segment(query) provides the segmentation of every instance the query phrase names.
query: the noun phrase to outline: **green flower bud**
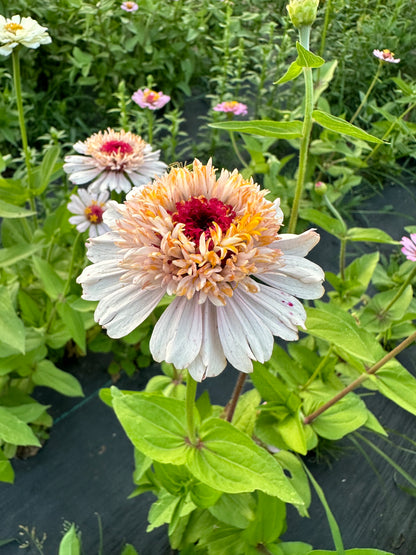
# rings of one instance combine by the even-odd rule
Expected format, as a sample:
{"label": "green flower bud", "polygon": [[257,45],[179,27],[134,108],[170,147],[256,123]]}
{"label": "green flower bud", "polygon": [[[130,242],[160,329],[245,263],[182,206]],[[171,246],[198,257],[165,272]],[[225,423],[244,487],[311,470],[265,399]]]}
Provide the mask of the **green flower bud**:
{"label": "green flower bud", "polygon": [[314,187],[315,193],[321,196],[325,195],[327,191],[327,185],[323,182],[319,181],[317,182],[316,182]]}
{"label": "green flower bud", "polygon": [[300,28],[306,26],[311,26],[315,20],[319,3],[319,0],[290,0],[290,3],[286,6],[290,17],[293,24],[296,28]]}

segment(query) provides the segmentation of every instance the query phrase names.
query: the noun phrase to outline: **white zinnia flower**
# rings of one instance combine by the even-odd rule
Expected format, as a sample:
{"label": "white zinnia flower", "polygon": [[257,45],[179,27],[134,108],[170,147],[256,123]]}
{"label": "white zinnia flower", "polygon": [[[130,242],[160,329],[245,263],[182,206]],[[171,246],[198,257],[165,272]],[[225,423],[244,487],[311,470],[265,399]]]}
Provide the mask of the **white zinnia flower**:
{"label": "white zinnia flower", "polygon": [[121,131],[117,132],[109,128],[108,130],[94,134],[85,141],[79,141],[72,146],[80,155],[72,155],[66,156],[63,168],[69,175],[69,180],[78,185],[90,182],[89,190],[93,192],[112,190],[128,193],[133,186],[139,186],[147,183],[152,179],[162,174],[166,169],[167,165],[159,160],[160,150],[152,152],[152,147],[140,137],[130,132]]}
{"label": "white zinnia flower", "polygon": [[77,194],[71,195],[70,200],[67,206],[68,210],[75,215],[68,219],[71,224],[76,225],[78,232],[83,232],[89,229],[89,237],[96,237],[109,231],[110,229],[103,221],[103,214],[107,208],[106,204],[109,198],[109,193],[105,191],[97,195],[81,188]]}
{"label": "white zinnia flower", "polygon": [[22,17],[19,15],[14,15],[10,19],[0,15],[0,54],[6,56],[11,54],[13,49],[20,44],[32,49],[36,49],[42,44],[46,44],[51,43],[52,39],[47,32],[47,28],[41,26],[33,19],[29,17]]}
{"label": "white zinnia flower", "polygon": [[103,219],[112,231],[88,242],[88,257],[93,263],[82,272],[77,281],[83,285],[83,299],[100,300],[95,313],[96,320],[107,329],[109,337],[123,337],[137,327],[154,309],[165,294],[175,297],[155,326],[150,343],[150,349],[155,360],[171,362],[178,368],[187,368],[197,381],[220,374],[228,361],[242,372],[252,372],[252,360],[263,362],[271,357],[275,335],[288,341],[298,339],[298,326],[304,327],[306,316],[303,306],[295,297],[314,299],[323,295],[322,283],[324,276],[322,268],[303,258],[319,240],[319,235],[311,229],[300,235],[277,235],[284,216],[278,205],[265,199],[267,191],[263,191],[251,180],[246,180],[237,172],[222,171],[218,179],[210,162],[205,166],[195,159],[192,170],[177,167],[147,186],[130,191],[123,205],[110,200]]}

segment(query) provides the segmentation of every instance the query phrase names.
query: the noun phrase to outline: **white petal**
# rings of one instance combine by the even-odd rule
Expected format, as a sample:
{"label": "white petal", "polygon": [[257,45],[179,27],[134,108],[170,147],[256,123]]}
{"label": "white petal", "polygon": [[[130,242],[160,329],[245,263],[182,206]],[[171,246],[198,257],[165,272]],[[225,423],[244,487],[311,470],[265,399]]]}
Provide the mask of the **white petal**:
{"label": "white petal", "polygon": [[96,168],[93,168],[85,170],[79,171],[72,173],[69,177],[70,181],[76,184],[84,184],[90,181],[96,177],[100,172],[100,170]]}
{"label": "white petal", "polygon": [[279,249],[285,253],[302,257],[306,256],[311,249],[319,242],[320,238],[319,234],[312,229],[310,229],[299,235],[291,234],[285,234],[279,235],[279,239],[272,244],[271,247]]}
{"label": "white petal", "polygon": [[116,233],[110,231],[96,238],[92,241],[88,243],[88,257],[91,262],[112,261],[115,263],[123,258],[123,253],[119,247],[115,243],[120,240],[120,236]]}
{"label": "white petal", "polygon": [[92,265],[86,267],[76,281],[82,285],[83,289],[83,293],[82,297],[86,300],[99,300],[115,290],[120,288],[120,278],[125,272],[125,270],[118,267],[113,263],[105,261],[106,262],[98,262]]}
{"label": "white petal", "polygon": [[138,289],[135,285],[127,285],[100,301],[95,312],[95,317],[100,324],[106,329],[109,336],[113,338],[119,338],[123,337],[132,331],[144,321],[154,309],[164,295],[164,290],[159,288],[151,290]]}
{"label": "white petal", "polygon": [[216,308],[211,302],[207,301],[201,305],[203,322],[202,341],[200,353],[188,367],[189,372],[194,379],[199,382],[208,377],[214,377],[220,374],[225,368],[227,363],[220,340],[218,332],[218,326],[216,316]]}
{"label": "white petal", "polygon": [[202,335],[202,313],[201,308],[196,299],[189,300],[185,297],[176,297],[164,312],[154,328],[150,343],[150,349],[155,360],[159,362],[163,360],[173,363],[178,369],[187,368],[198,355],[201,349]]}
{"label": "white petal", "polygon": [[224,352],[227,359],[235,368],[243,372],[252,372],[252,364],[251,359],[255,358],[247,342],[242,326],[238,319],[230,308],[227,301],[227,305],[221,307],[217,307],[217,318],[219,335]]}

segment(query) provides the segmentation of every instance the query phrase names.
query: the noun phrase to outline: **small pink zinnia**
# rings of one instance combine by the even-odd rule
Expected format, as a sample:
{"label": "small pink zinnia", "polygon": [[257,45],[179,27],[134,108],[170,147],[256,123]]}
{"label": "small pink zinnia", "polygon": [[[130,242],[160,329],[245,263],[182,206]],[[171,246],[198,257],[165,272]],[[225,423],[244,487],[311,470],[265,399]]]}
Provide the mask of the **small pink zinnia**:
{"label": "small pink zinnia", "polygon": [[137,90],[132,96],[132,100],[136,103],[142,108],[147,108],[153,110],[159,109],[161,108],[170,101],[170,96],[166,95],[161,91],[157,92],[151,89],[146,88]]}
{"label": "small pink zinnia", "polygon": [[130,1],[126,1],[121,4],[121,9],[128,12],[133,12],[138,10],[138,5],[134,2]]}
{"label": "small pink zinnia", "polygon": [[401,59],[395,59],[394,57],[394,53],[387,49],[383,49],[382,51],[376,49],[374,50],[373,51],[373,55],[385,62],[394,63],[399,63]]}
{"label": "small pink zinnia", "polygon": [[416,262],[416,233],[412,233],[414,234],[410,234],[410,238],[406,237],[402,237],[401,241],[399,242],[404,246],[401,250],[403,254],[405,254],[406,258],[411,261]]}
{"label": "small pink zinnia", "polygon": [[232,113],[235,115],[245,115],[248,113],[246,104],[241,103],[236,101],[228,101],[217,104],[212,110],[219,112]]}

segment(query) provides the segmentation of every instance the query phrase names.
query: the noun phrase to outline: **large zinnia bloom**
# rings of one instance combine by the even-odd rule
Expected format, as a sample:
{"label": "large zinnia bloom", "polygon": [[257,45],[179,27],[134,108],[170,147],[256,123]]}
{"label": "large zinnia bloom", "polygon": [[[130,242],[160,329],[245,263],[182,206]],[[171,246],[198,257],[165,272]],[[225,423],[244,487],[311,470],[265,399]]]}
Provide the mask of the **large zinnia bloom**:
{"label": "large zinnia bloom", "polygon": [[123,205],[111,201],[103,219],[112,231],[88,242],[88,257],[94,263],[85,269],[77,281],[83,285],[83,299],[100,300],[95,313],[96,320],[107,329],[109,337],[120,338],[135,329],[153,310],[166,293],[175,297],[156,324],[151,338],[150,349],[155,360],[172,362],[177,368],[187,368],[196,380],[218,375],[225,367],[227,360],[241,372],[252,371],[252,360],[263,362],[271,357],[275,335],[287,340],[298,339],[298,326],[303,326],[306,317],[303,306],[294,296],[311,299],[322,296],[322,268],[303,258],[320,238],[312,229],[300,235],[278,235],[283,216],[278,203],[265,200],[266,193],[250,180],[246,180],[237,172],[222,171],[218,179],[210,162],[205,166],[196,160],[191,171],[186,168],[172,168],[170,172],[147,186],[132,190]]}
{"label": "large zinnia bloom", "polygon": [[164,172],[167,166],[159,160],[160,151],[152,151],[152,147],[140,137],[130,132],[121,131],[117,132],[109,128],[107,131],[95,133],[84,142],[79,141],[72,146],[80,155],[66,155],[63,168],[69,175],[70,181],[78,185],[84,184],[92,181],[88,188],[90,192],[98,193],[99,191],[114,190],[119,193],[123,192],[128,193],[133,186],[139,186],[147,183],[157,176]]}
{"label": "large zinnia bloom", "polygon": [[19,15],[15,15],[10,18],[6,18],[0,14],[0,54],[6,56],[12,53],[13,49],[20,44],[29,48],[36,49],[42,44],[49,44],[52,40],[47,32],[47,28],[39,25],[35,20],[29,17],[22,17]]}

